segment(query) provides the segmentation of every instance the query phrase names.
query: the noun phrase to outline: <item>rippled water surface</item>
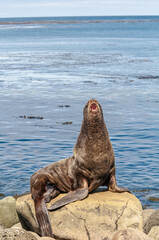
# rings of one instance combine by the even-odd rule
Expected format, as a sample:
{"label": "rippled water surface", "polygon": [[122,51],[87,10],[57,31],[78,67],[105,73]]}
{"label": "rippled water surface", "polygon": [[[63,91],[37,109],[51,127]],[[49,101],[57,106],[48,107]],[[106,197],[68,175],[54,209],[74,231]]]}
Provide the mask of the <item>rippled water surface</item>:
{"label": "rippled water surface", "polygon": [[0,195],[4,194],[5,196],[19,194],[29,191],[29,181],[32,174],[38,169],[58,160],[72,155],[73,148],[81,127],[83,107],[90,98],[96,98],[102,105],[105,119],[116,156],[117,183],[122,186],[128,187],[141,201],[144,207],[159,208],[159,101],[159,17],[119,17],[105,18],[90,17],[88,18],[55,18],[21,19],[0,19],[0,120],[1,124],[0,139]]}

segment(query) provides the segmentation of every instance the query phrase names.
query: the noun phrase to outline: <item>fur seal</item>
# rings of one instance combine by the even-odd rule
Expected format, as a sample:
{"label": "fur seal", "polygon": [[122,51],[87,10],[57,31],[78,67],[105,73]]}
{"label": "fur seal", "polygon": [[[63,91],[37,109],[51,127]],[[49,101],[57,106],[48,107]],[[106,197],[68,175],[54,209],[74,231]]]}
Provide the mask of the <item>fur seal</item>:
{"label": "fur seal", "polygon": [[84,199],[89,195],[87,194],[100,186],[107,186],[109,191],[118,192],[130,192],[127,188],[117,186],[115,175],[115,158],[113,148],[109,138],[108,130],[104,121],[102,108],[96,99],[90,99],[84,107],[83,116],[83,120],[80,133],[74,148],[73,156],[67,158],[51,164],[39,170],[32,175],[30,183],[31,187],[31,192],[34,203],[37,221],[38,221],[42,236],[53,236],[53,235],[47,209],[45,204],[62,192],[67,193],[64,197],[54,203],[48,210],[53,210],[75,201]]}

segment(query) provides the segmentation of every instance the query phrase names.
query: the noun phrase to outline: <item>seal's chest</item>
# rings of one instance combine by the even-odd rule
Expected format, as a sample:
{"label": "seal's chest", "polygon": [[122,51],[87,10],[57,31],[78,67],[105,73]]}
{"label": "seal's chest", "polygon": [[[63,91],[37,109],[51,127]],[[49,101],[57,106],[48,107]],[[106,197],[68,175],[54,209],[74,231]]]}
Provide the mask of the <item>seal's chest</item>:
{"label": "seal's chest", "polygon": [[100,159],[92,160],[89,166],[88,167],[90,171],[91,178],[104,178],[102,177],[107,176],[110,170],[110,162],[108,161],[104,158]]}

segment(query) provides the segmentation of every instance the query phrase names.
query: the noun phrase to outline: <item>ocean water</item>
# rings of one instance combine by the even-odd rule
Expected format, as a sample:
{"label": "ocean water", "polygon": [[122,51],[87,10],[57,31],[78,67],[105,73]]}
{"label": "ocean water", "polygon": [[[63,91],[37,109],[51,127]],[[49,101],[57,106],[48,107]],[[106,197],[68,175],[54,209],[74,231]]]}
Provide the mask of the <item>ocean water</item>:
{"label": "ocean water", "polygon": [[116,157],[116,177],[119,185],[127,187],[141,200],[143,207],[150,208],[159,208],[159,16],[135,17],[92,17],[46,18],[0,19],[0,121],[1,125],[0,138],[0,197],[24,193],[29,191],[29,183],[31,175],[37,170],[51,163],[72,155],[73,148],[79,133],[82,121],[83,107],[90,98],[96,98],[102,106],[105,120]]}

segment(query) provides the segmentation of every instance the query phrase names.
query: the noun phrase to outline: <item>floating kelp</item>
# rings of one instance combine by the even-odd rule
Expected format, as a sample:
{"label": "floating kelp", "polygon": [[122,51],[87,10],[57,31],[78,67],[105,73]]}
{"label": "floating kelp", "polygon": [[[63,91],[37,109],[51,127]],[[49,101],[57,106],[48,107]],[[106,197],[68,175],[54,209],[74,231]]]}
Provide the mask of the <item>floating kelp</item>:
{"label": "floating kelp", "polygon": [[145,80],[148,79],[153,79],[151,80],[155,79],[159,79],[159,76],[147,75],[143,76],[138,76],[138,79],[144,80],[145,78]]}
{"label": "floating kelp", "polygon": [[154,202],[159,202],[159,197],[154,197],[152,196],[148,198],[149,201]]}
{"label": "floating kelp", "polygon": [[71,106],[69,105],[60,105],[57,107],[63,108],[64,107],[69,108]]}
{"label": "floating kelp", "polygon": [[70,125],[74,122],[70,121],[66,121],[68,122],[63,122],[59,123],[61,122],[55,122],[58,124],[66,125]]}
{"label": "floating kelp", "polygon": [[92,81],[83,81],[83,83],[88,84],[98,84],[96,82]]}
{"label": "floating kelp", "polygon": [[140,189],[136,190],[133,190],[133,192],[149,192],[153,190],[151,189]]}
{"label": "floating kelp", "polygon": [[19,118],[28,119],[40,119],[40,120],[44,119],[44,117],[38,116],[30,116],[22,115],[24,116],[19,116]]}
{"label": "floating kelp", "polygon": [[66,121],[68,122],[64,122],[61,124],[66,125],[72,124],[72,121]]}

